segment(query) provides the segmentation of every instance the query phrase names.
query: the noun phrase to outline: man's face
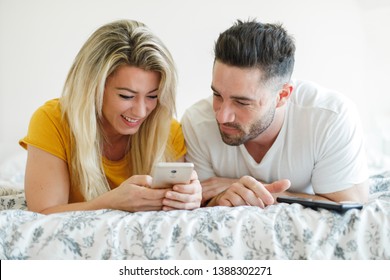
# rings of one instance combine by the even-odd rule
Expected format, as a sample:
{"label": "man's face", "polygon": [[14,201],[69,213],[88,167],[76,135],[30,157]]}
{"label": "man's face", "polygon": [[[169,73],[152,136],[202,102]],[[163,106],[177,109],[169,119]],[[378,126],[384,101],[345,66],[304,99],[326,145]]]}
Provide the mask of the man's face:
{"label": "man's face", "polygon": [[264,86],[261,82],[262,72],[258,69],[240,68],[224,64],[216,60],[214,65],[212,81],[213,99],[213,107],[218,125],[223,141],[229,145],[241,145],[260,136],[271,124],[274,118],[276,107],[276,98],[269,89]]}

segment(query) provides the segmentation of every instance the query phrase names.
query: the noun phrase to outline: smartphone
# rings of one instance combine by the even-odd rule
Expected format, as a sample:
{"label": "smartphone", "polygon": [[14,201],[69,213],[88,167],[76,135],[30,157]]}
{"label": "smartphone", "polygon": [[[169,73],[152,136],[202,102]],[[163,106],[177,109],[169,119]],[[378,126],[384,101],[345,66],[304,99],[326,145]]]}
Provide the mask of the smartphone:
{"label": "smartphone", "polygon": [[193,163],[187,162],[160,162],[153,167],[152,174],[153,179],[151,188],[167,188],[171,187],[176,184],[190,184],[191,177],[194,167]]}
{"label": "smartphone", "polygon": [[333,210],[339,212],[343,212],[347,211],[351,209],[359,209],[359,210],[363,208],[363,204],[352,202],[340,202],[340,203],[329,201],[320,200],[316,200],[304,198],[288,196],[280,196],[276,198],[277,202],[283,202],[291,204],[293,203],[297,203],[302,205],[306,207],[309,207],[313,209],[322,208],[329,210]]}

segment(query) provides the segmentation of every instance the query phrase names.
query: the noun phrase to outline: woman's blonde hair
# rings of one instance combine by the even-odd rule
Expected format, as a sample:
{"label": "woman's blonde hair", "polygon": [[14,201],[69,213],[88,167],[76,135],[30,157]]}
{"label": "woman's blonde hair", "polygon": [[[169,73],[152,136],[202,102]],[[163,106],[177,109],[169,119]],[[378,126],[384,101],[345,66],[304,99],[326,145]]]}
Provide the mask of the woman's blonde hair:
{"label": "woman's blonde hair", "polygon": [[143,123],[137,133],[131,136],[129,141],[131,162],[131,174],[149,174],[154,163],[161,161],[170,161],[173,157],[171,147],[167,146],[170,128],[171,120],[175,112],[175,102],[177,78],[175,66],[171,54],[159,38],[155,36],[147,26],[140,22],[128,20],[121,20],[104,25],[93,33],[80,50],[68,74],[60,102],[63,116],[69,124],[73,149],[70,158],[71,184],[75,187],[79,187],[86,200],[90,200],[110,190],[102,165],[102,152],[104,136],[101,126],[103,98],[106,79],[119,67],[123,65],[135,66],[148,71],[157,71],[161,77],[158,96],[158,105]]}

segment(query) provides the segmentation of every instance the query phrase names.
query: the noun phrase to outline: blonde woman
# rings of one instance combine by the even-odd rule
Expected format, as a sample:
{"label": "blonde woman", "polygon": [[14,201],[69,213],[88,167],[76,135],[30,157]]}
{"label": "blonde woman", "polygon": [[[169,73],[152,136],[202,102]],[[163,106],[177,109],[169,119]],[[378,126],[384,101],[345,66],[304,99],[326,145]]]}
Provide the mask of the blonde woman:
{"label": "blonde woman", "polygon": [[183,161],[186,150],[180,124],[173,117],[175,111],[176,73],[174,63],[169,52],[162,42],[143,23],[127,20],[120,20],[103,26],[94,32],[81,49],[69,71],[61,97],[47,102],[35,112],[30,122],[27,136],[20,141],[20,145],[28,151],[25,180],[25,193],[29,210],[46,214],[50,213],[79,210],[114,209],[129,211],[141,211],[183,209],[193,209],[200,206],[201,196],[201,187],[195,171],[189,185],[177,185],[170,189],[150,189],[152,177],[148,175],[155,163],[163,161]]}

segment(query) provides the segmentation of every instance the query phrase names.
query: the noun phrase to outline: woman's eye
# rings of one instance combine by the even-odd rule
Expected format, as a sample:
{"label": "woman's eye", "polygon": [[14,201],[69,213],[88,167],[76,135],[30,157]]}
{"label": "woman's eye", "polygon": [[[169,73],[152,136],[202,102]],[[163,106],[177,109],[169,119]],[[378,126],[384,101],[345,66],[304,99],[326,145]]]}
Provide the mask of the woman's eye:
{"label": "woman's eye", "polygon": [[152,96],[148,96],[148,98],[153,99],[157,99],[158,97],[158,95],[150,95]]}
{"label": "woman's eye", "polygon": [[120,96],[121,98],[126,100],[134,98],[132,97],[134,96],[122,95],[124,94],[119,94],[119,98]]}

